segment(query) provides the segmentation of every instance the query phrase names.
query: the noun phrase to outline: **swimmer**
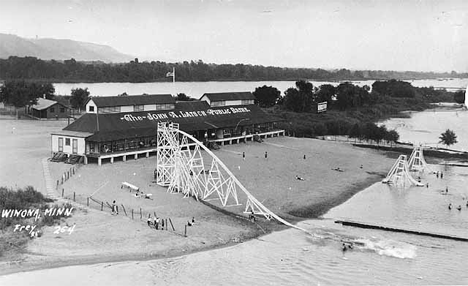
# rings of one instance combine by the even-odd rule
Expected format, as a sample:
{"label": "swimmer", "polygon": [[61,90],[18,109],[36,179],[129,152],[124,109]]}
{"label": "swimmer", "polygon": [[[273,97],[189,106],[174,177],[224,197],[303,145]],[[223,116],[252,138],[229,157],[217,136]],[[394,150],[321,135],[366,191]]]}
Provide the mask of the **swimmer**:
{"label": "swimmer", "polygon": [[343,253],[347,251],[347,247],[345,243],[343,243],[342,248]]}
{"label": "swimmer", "polygon": [[448,208],[450,211],[452,208],[452,204],[450,202]]}
{"label": "swimmer", "polygon": [[457,210],[461,211],[461,206],[460,204],[457,208]]}
{"label": "swimmer", "polygon": [[304,181],[305,179],[296,175],[296,180],[299,180]]}

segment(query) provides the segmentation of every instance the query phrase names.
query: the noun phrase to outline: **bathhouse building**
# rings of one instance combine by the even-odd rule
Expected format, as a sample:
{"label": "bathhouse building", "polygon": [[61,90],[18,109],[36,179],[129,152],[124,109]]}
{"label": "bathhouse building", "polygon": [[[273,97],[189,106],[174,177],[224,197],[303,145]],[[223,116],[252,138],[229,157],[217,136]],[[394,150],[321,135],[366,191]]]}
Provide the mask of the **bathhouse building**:
{"label": "bathhouse building", "polygon": [[[229,93],[229,95],[223,94],[204,94],[202,100],[178,102],[169,94],[165,94],[105,97],[91,97],[86,104],[86,113],[77,120],[62,130],[52,134],[52,154],[64,153],[70,156],[82,156],[85,163],[94,162],[100,164],[104,161],[112,162],[116,159],[125,161],[129,158],[147,157],[156,153],[157,122],[170,122],[179,123],[179,128],[205,143],[222,145],[236,143],[243,141],[253,140],[254,136],[262,138],[284,135],[284,131],[276,129],[276,123],[279,119],[267,114],[253,103],[254,96],[250,93]],[[215,102],[225,102],[217,107]]]}

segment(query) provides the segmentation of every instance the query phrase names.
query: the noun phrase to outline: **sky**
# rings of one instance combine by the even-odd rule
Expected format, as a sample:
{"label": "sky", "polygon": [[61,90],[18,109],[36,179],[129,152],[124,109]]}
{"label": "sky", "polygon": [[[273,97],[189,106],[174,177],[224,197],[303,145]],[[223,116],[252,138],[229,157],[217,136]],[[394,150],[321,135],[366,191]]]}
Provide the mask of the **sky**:
{"label": "sky", "polygon": [[328,0],[149,0],[0,0],[0,33],[13,34],[28,38],[50,38],[69,39],[108,45],[123,53],[145,60],[176,62],[202,59],[206,63],[239,63],[269,66],[319,68],[332,69],[336,68],[411,71],[468,72],[468,0],[380,0]]}

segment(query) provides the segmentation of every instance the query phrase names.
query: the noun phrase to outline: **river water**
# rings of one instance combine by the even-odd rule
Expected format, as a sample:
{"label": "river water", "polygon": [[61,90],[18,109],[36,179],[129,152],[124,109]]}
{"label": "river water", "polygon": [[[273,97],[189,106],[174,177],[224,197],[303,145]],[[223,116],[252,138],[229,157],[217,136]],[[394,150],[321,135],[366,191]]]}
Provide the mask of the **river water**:
{"label": "river water", "polygon": [[[264,85],[276,87],[283,94],[285,90],[291,87],[295,87],[295,81],[252,81],[248,82],[242,81],[236,81],[232,82],[178,82],[174,83],[170,82],[132,83],[54,83],[56,94],[63,95],[70,95],[72,89],[77,88],[88,88],[91,96],[115,96],[125,92],[130,95],[143,94],[143,93],[152,94],[165,94],[169,93],[174,95],[180,93],[184,93],[193,98],[199,98],[205,93],[228,92],[240,92],[249,91],[253,92],[256,88]],[[425,80],[418,80],[410,81],[413,86],[422,87],[428,86],[449,88],[454,89],[466,88],[468,84],[468,78],[463,79]],[[354,84],[361,86],[367,85],[372,87],[373,80],[355,81]],[[340,82],[328,82],[310,81],[313,85],[317,87],[324,84],[331,84],[336,86]]]}
{"label": "river water", "polygon": [[[308,230],[312,235],[293,229],[273,233],[235,246],[171,258],[150,261],[64,267],[9,275],[0,277],[0,285],[39,285],[36,281],[47,281],[47,285],[242,285],[448,285],[468,285],[468,242],[417,235],[343,226],[334,222],[339,218],[374,224],[468,238],[468,188],[468,168],[439,165],[430,165],[431,171],[444,172],[443,179],[428,171],[417,175],[429,187],[415,187],[400,189],[377,183],[355,195],[345,203],[332,209],[321,219],[303,221],[298,225]],[[411,118],[388,120],[385,124],[399,131],[403,141],[420,142],[434,142],[445,128],[452,128],[459,136],[458,148],[468,148],[468,131],[464,124],[468,116],[468,111],[452,110],[414,113]],[[353,242],[353,250],[342,251],[342,241]],[[455,206],[450,211],[448,204]]]}

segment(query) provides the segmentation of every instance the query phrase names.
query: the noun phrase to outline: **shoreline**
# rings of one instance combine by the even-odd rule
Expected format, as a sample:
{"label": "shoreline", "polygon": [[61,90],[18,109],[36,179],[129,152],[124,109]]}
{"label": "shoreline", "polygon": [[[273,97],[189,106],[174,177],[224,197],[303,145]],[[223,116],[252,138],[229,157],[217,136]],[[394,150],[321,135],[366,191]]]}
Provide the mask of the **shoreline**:
{"label": "shoreline", "polygon": [[[125,204],[126,210],[142,208],[146,214],[155,211],[162,217],[171,218],[178,232],[158,232],[147,227],[145,220],[134,220],[123,215],[112,217],[108,209],[104,212],[88,207],[66,219],[67,224],[75,222],[78,228],[72,236],[54,236],[49,228],[41,238],[32,240],[28,245],[23,255],[2,260],[0,275],[77,265],[88,265],[139,260],[151,260],[181,256],[193,253],[232,246],[238,243],[255,239],[267,234],[290,228],[275,221],[258,220],[259,227],[248,221],[233,217],[242,215],[243,207],[232,207],[228,209],[233,215],[226,216],[194,200],[184,199],[180,195],[167,193],[166,189],[151,184],[154,167],[154,157],[101,165],[89,165],[79,168],[77,175],[62,185],[68,195],[78,192],[77,198],[83,199],[101,189],[94,197],[102,201],[116,201]],[[319,219],[322,214],[346,201],[355,194],[378,181],[377,175],[386,172],[393,162],[380,152],[337,142],[327,142],[322,140],[281,137],[267,140],[263,143],[254,143],[229,145],[217,151],[216,155],[221,159],[251,193],[277,215],[294,224],[311,219]],[[64,124],[63,122],[15,121],[5,121],[0,130],[5,139],[4,148],[11,151],[5,159],[15,163],[10,166],[6,164],[0,165],[6,172],[0,172],[0,177],[7,186],[19,182],[36,186],[39,191],[45,192],[42,168],[37,168],[23,175],[24,165],[37,166],[49,151],[49,140],[44,140],[51,131]],[[122,181],[134,183],[147,193],[153,193],[154,200],[137,200],[119,187]],[[53,183],[70,165],[49,162]],[[182,225],[193,216],[197,218],[198,225],[189,229],[189,237],[185,238],[180,233]],[[34,153],[24,153],[19,150],[34,147]],[[268,151],[268,160],[263,159],[264,151]],[[296,175],[303,177],[305,181],[295,180]],[[247,159],[243,160],[241,154],[245,151]],[[339,166],[344,172],[334,171]],[[301,216],[292,215],[302,212]]]}
{"label": "shoreline", "polygon": [[[268,222],[268,227],[261,228],[255,227],[249,222],[245,218],[241,218],[238,214],[224,210],[223,214],[241,222],[253,230],[249,231],[248,235],[244,235],[240,241],[236,242],[231,240],[227,242],[194,249],[187,251],[175,251],[168,254],[138,254],[110,255],[98,258],[94,255],[79,256],[68,259],[61,259],[54,261],[49,261],[45,264],[40,262],[27,262],[19,265],[13,262],[7,264],[13,268],[0,270],[0,276],[24,272],[31,272],[49,269],[77,266],[94,265],[106,263],[116,263],[136,261],[141,261],[141,262],[179,257],[196,253],[229,247],[263,237],[274,232],[292,229],[274,220]],[[371,176],[366,180],[355,184],[345,193],[324,204],[316,204],[290,211],[287,220],[294,224],[309,220],[318,220],[331,209],[344,203],[356,194],[371,186],[379,181],[380,175],[370,174]],[[320,208],[318,211],[310,212],[305,212],[312,217],[298,216],[291,213],[304,213],[304,209],[311,209],[316,207]],[[11,266],[16,264],[17,267]]]}

